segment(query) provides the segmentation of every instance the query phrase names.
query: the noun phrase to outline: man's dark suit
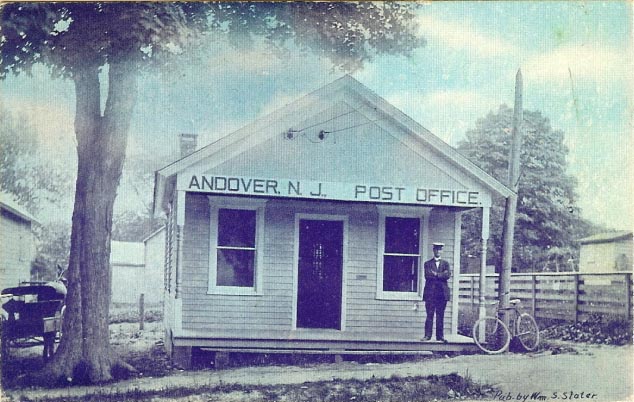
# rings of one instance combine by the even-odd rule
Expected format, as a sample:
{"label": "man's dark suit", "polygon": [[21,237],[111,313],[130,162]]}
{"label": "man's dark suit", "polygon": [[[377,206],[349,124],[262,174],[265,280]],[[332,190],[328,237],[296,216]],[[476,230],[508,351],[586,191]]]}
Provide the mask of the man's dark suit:
{"label": "man's dark suit", "polygon": [[443,330],[444,313],[447,302],[450,298],[450,291],[447,282],[451,275],[449,263],[439,258],[438,267],[436,265],[436,259],[432,259],[424,263],[425,285],[423,295],[423,300],[425,303],[427,317],[425,323],[425,337],[430,338],[432,330],[434,313],[436,316],[436,339],[440,340],[444,339]]}

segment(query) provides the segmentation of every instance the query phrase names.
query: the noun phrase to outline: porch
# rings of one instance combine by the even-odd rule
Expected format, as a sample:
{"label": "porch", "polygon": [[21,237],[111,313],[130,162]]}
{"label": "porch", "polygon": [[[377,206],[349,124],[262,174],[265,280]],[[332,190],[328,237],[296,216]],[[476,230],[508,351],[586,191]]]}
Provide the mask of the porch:
{"label": "porch", "polygon": [[345,355],[424,355],[436,352],[474,352],[479,350],[471,338],[457,334],[449,334],[445,336],[448,342],[444,343],[433,340],[421,341],[422,334],[400,335],[396,336],[354,331],[316,330],[296,330],[292,331],[275,331],[241,334],[238,338],[235,332],[219,331],[203,335],[183,334],[173,337],[173,361],[185,369],[191,366],[192,347],[198,348],[225,356],[229,353],[306,354],[318,354],[335,355],[336,360]]}

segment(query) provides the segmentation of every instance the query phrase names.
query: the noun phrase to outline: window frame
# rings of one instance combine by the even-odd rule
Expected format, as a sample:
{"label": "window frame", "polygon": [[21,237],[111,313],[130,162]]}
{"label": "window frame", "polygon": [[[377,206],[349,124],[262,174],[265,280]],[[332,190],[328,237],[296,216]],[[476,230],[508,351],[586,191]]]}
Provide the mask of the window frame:
{"label": "window frame", "polygon": [[[255,296],[262,295],[263,262],[264,232],[264,212],[266,200],[251,199],[235,197],[217,197],[209,196],[210,211],[209,224],[210,229],[209,242],[209,251],[208,294],[223,295],[248,295]],[[251,211],[255,211],[255,236],[254,279],[252,287],[230,286],[217,285],[217,268],[218,248],[218,218],[220,209],[230,209]],[[240,249],[240,248],[220,246],[220,249]]]}
{"label": "window frame", "polygon": [[[376,298],[382,300],[396,300],[417,301],[421,300],[424,281],[424,274],[423,267],[424,263],[427,259],[429,216],[429,208],[402,206],[377,206],[379,218],[378,227],[377,268]],[[417,291],[413,292],[409,292],[387,291],[383,290],[384,280],[384,262],[385,252],[386,218],[410,218],[419,219],[419,233],[418,276]],[[397,255],[399,254],[388,253],[388,255]]]}

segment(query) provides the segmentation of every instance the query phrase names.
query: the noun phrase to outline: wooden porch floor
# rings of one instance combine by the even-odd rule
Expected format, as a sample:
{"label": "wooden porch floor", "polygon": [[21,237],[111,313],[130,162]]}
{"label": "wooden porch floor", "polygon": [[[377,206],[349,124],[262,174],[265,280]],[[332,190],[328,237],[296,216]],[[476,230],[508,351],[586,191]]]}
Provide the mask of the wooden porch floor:
{"label": "wooden porch floor", "polygon": [[233,352],[258,353],[354,354],[422,354],[445,351],[458,352],[477,351],[478,349],[472,338],[456,334],[446,334],[447,343],[442,343],[434,340],[422,341],[420,334],[403,335],[395,336],[387,334],[366,333],[328,330],[301,330],[268,333],[264,332],[260,333],[242,334],[223,332],[206,333],[203,337],[199,334],[186,333],[173,337],[173,346],[199,347],[207,350]]}

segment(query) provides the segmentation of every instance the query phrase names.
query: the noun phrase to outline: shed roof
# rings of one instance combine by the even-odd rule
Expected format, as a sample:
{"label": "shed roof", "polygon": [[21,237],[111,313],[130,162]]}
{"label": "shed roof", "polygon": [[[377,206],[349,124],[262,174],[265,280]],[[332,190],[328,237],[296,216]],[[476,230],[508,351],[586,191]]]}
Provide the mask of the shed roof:
{"label": "shed roof", "polygon": [[605,232],[586,237],[578,240],[580,244],[608,243],[623,240],[629,240],[633,239],[633,231],[613,231],[611,232]]}
{"label": "shed roof", "polygon": [[37,223],[38,221],[31,215],[27,209],[22,206],[9,194],[5,192],[0,192],[0,209],[7,211],[22,220],[29,222],[33,222]]}
{"label": "shed roof", "polygon": [[151,233],[143,239],[144,244],[145,243],[154,237],[161,233],[165,231],[165,226],[163,226]]}
{"label": "shed roof", "polygon": [[[327,111],[338,108],[342,98],[347,99],[360,99],[363,104],[362,109],[349,105],[354,112],[364,115],[366,121],[361,124],[372,124],[377,127],[382,128],[389,124],[404,133],[411,146],[427,149],[429,153],[444,160],[451,165],[452,169],[494,193],[506,197],[512,194],[511,190],[481,169],[439,138],[349,75],[345,76],[267,115],[205,147],[155,172],[154,206],[155,212],[165,205],[166,195],[170,193],[174,185],[174,177],[179,174],[214,158],[221,160],[231,153],[236,154],[236,148],[243,151],[257,146],[319,111]],[[392,155],[394,160],[398,160],[400,155]]]}
{"label": "shed roof", "polygon": [[144,243],[138,242],[111,241],[111,247],[110,264],[115,265],[140,266],[144,266]]}

